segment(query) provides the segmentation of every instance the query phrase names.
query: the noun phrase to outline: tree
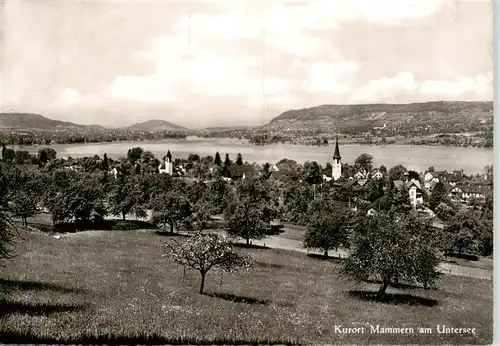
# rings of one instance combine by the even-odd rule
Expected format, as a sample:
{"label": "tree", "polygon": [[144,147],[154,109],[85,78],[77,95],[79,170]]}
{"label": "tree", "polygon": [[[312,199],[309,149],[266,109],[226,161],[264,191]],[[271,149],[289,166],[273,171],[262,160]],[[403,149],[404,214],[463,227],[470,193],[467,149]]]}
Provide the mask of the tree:
{"label": "tree", "polygon": [[355,161],[355,167],[358,169],[363,169],[367,172],[371,171],[373,167],[373,156],[370,155],[366,153],[362,153]]}
{"label": "tree", "polygon": [[42,186],[36,176],[29,174],[18,169],[15,168],[14,175],[9,177],[9,192],[10,210],[13,217],[21,218],[23,226],[27,226],[27,218],[34,216],[38,211],[38,206],[41,199],[42,191],[41,192]]}
{"label": "tree", "polygon": [[52,148],[43,148],[38,151],[38,157],[41,163],[44,165],[48,162],[49,162],[55,159],[57,155],[56,151]]}
{"label": "tree", "polygon": [[[438,204],[438,205],[434,210],[435,213],[437,217],[441,220],[445,222],[447,222],[455,215],[455,211],[452,207],[447,204],[443,202],[442,202]],[[432,193],[431,196],[432,198]]]}
{"label": "tree", "polygon": [[386,166],[382,165],[381,165],[379,169],[380,172],[385,175],[386,173],[387,175],[387,170]]}
{"label": "tree", "polygon": [[200,160],[200,158],[198,154],[190,153],[188,156],[187,162],[188,161],[190,163],[198,163]]}
{"label": "tree", "polygon": [[146,204],[147,202],[147,188],[143,184],[143,178],[140,176],[134,175],[136,176],[122,176],[112,182],[111,193],[109,199],[110,211],[112,215],[121,215],[125,222],[127,214],[131,214],[139,218],[147,216]]}
{"label": "tree", "polygon": [[435,172],[435,168],[433,166],[429,166],[431,167],[428,167],[427,172],[432,172],[430,173]]}
{"label": "tree", "polygon": [[224,236],[216,234],[203,234],[199,232],[184,242],[180,243],[174,240],[165,243],[166,253],[164,256],[170,257],[175,263],[192,268],[198,271],[201,277],[199,293],[203,294],[204,290],[206,275],[210,270],[217,268],[227,272],[233,272],[242,267],[250,267],[253,262],[253,258],[248,255],[241,255],[233,250],[231,242]]}
{"label": "tree", "polygon": [[453,216],[446,222],[444,230],[448,237],[447,248],[447,252],[451,252],[455,251],[461,254],[465,252],[479,253],[479,240],[481,232],[481,225],[477,213],[471,210],[463,210]]}
{"label": "tree", "polygon": [[228,233],[232,236],[240,237],[246,240],[246,244],[249,244],[250,239],[260,239],[272,234],[273,232],[270,226],[270,222],[273,217],[274,210],[272,207],[268,190],[263,186],[261,182],[250,178],[238,182],[236,189],[230,197],[224,213],[224,218],[226,222]]}
{"label": "tree", "polygon": [[224,163],[224,167],[225,165],[226,167],[231,165],[231,162],[229,158],[229,154],[227,152],[226,154]]}
{"label": "tree", "polygon": [[396,165],[389,170],[389,176],[390,180],[399,180],[403,179],[403,175],[407,172],[406,166],[405,168],[403,165]]}
{"label": "tree", "polygon": [[214,163],[217,166],[221,166],[221,162],[222,164],[219,152],[217,151],[215,156]]}
{"label": "tree", "polygon": [[420,176],[417,171],[411,170],[410,170],[406,173],[408,173],[408,177],[411,181],[411,179],[420,180]]}
{"label": "tree", "polygon": [[291,222],[301,225],[307,224],[309,218],[308,217],[309,206],[314,198],[313,188],[306,183],[296,182],[292,182],[285,186],[283,194],[283,201],[285,208],[285,218]]}
{"label": "tree", "polygon": [[102,165],[102,171],[103,169],[106,173],[109,169],[109,161],[108,157],[106,153],[104,153]]}
{"label": "tree", "polygon": [[107,209],[104,202],[105,198],[104,190],[101,184],[98,183],[98,179],[90,174],[71,172],[72,174],[67,181],[58,186],[54,184],[55,190],[51,190],[51,194],[47,204],[49,210],[55,223],[69,221],[73,219],[77,221],[84,221],[92,219],[101,219],[107,215]]}
{"label": "tree", "polygon": [[227,183],[221,178],[218,178],[210,183],[208,187],[205,191],[203,198],[206,202],[209,209],[211,215],[215,215],[223,213],[225,206],[226,206],[229,193],[229,188]]}
{"label": "tree", "polygon": [[7,260],[12,258],[15,242],[19,235],[18,231],[11,218],[9,214],[8,197],[7,181],[5,176],[2,171],[0,165],[0,262]]}
{"label": "tree", "polygon": [[177,191],[169,191],[171,192],[164,193],[157,196],[153,199],[151,204],[152,210],[152,223],[157,224],[163,224],[164,230],[168,224],[170,227],[170,233],[173,233],[175,228],[178,231],[191,216],[192,210],[191,206],[187,198],[182,195]]}
{"label": "tree", "polygon": [[317,208],[311,215],[310,220],[307,226],[307,231],[304,237],[304,247],[306,248],[321,249],[324,253],[324,257],[328,257],[328,250],[335,250],[342,245],[346,245],[347,237],[347,231],[346,227],[350,212],[347,208],[335,208],[332,206]]}
{"label": "tree", "polygon": [[16,156],[16,154],[15,150],[10,148],[6,148],[3,152],[3,161],[6,162],[11,163],[15,160]]}
{"label": "tree", "polygon": [[236,164],[238,165],[242,165],[243,163],[243,161],[241,153],[238,153],[237,155]]}
{"label": "tree", "polygon": [[262,174],[265,179],[269,178],[270,174],[271,174],[270,167],[271,167],[269,163],[270,162],[266,162],[262,167]]}
{"label": "tree", "polygon": [[322,180],[322,173],[321,168],[316,161],[306,161],[304,164],[302,172],[302,176],[303,180],[311,184],[317,184],[321,182]]}
{"label": "tree", "polygon": [[438,266],[441,260],[439,249],[439,239],[436,235],[434,229],[429,221],[424,221],[414,214],[399,214],[380,212],[376,215],[359,217],[353,224],[352,235],[350,242],[350,256],[344,261],[342,272],[351,279],[357,282],[367,281],[371,278],[376,278],[382,281],[376,297],[378,300],[382,300],[389,285],[402,280],[409,284],[419,283],[427,287],[435,283],[438,278]]}
{"label": "tree", "polygon": [[431,193],[428,201],[430,209],[434,211],[436,211],[436,209],[441,203],[446,201],[446,189],[444,184],[440,181],[438,182],[437,182],[433,189]]}
{"label": "tree", "polygon": [[5,145],[5,144],[2,143],[2,160],[5,160],[5,154],[7,149]]}
{"label": "tree", "polygon": [[140,160],[141,156],[144,151],[143,148],[139,147],[134,147],[136,148],[129,149],[127,153],[127,160],[132,164],[133,164]]}

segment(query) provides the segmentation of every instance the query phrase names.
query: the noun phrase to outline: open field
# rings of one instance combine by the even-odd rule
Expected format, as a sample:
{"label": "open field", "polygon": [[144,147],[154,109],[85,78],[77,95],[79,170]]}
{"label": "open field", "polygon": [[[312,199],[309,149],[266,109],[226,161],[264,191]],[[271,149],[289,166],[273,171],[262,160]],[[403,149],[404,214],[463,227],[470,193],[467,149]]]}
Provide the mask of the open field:
{"label": "open field", "polygon": [[[353,285],[339,277],[336,262],[319,260],[300,253],[270,249],[240,249],[255,255],[257,265],[248,271],[221,276],[213,271],[208,274],[205,295],[198,295],[199,278],[196,272],[187,269],[183,282],[183,269],[162,258],[161,243],[169,238],[150,233],[110,231],[90,231],[64,235],[59,240],[44,234],[24,233],[15,258],[7,263],[0,278],[3,312],[0,322],[0,343],[23,333],[32,337],[31,342],[81,342],[85,337],[89,343],[107,342],[176,343],[306,343],[463,344],[488,344],[492,342],[492,281],[444,275],[439,290],[408,289],[403,291],[391,287],[389,303],[379,303],[364,299],[356,291],[376,290],[377,286],[369,284]],[[476,327],[476,335],[437,334],[436,327],[439,323],[452,327]],[[369,324],[387,327],[414,327],[413,334],[378,334],[370,332]],[[365,334],[335,334],[335,325],[346,327],[365,326]],[[417,327],[431,327],[433,334],[419,334]],[[139,337],[156,337],[148,341]]]}

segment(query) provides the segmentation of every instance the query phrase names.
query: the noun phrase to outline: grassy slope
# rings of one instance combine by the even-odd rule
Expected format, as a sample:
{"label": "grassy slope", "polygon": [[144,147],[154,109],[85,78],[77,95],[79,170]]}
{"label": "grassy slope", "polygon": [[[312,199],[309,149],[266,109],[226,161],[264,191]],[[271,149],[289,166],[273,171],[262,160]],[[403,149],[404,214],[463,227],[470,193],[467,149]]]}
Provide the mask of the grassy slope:
{"label": "grassy slope", "polygon": [[[186,271],[186,280],[182,282],[183,270],[161,257],[161,244],[166,238],[152,234],[131,232],[93,232],[69,234],[58,240],[43,234],[27,234],[24,241],[18,246],[18,256],[3,269],[0,284],[8,293],[3,305],[4,314],[0,322],[0,333],[11,332],[27,332],[35,336],[69,340],[86,336],[116,336],[159,335],[177,340],[188,337],[191,343],[196,341],[213,342],[222,339],[238,342],[295,340],[304,343],[370,343],[399,344],[407,343],[430,344],[483,344],[492,342],[492,281],[448,276],[443,277],[440,290],[408,290],[403,292],[421,297],[420,304],[384,304],[361,300],[347,293],[352,289],[377,289],[371,285],[354,286],[340,279],[334,262],[322,261],[292,252],[271,250],[250,250],[259,262],[251,271],[224,275],[220,286],[220,275],[208,273],[206,291],[210,294],[229,294],[248,301],[254,299],[254,304],[230,301],[226,299],[197,294],[199,280],[196,272]],[[334,325],[339,324],[350,327],[354,324],[382,324],[387,327],[408,326],[434,327],[438,324],[460,327],[477,327],[478,333],[475,337],[456,335],[414,335],[361,334],[339,335],[334,333]],[[432,299],[438,300],[437,306],[426,306]],[[33,282],[18,286],[18,280]]]}
{"label": "grassy slope", "polygon": [[408,122],[420,125],[433,124],[441,122],[453,124],[458,121],[462,122],[471,118],[479,120],[493,120],[493,102],[481,102],[439,101],[435,102],[404,104],[371,104],[349,105],[322,105],[314,107],[286,111],[273,119],[265,126],[274,129],[299,128],[320,128],[325,130],[340,127],[379,126],[383,126],[384,122],[389,127]]}

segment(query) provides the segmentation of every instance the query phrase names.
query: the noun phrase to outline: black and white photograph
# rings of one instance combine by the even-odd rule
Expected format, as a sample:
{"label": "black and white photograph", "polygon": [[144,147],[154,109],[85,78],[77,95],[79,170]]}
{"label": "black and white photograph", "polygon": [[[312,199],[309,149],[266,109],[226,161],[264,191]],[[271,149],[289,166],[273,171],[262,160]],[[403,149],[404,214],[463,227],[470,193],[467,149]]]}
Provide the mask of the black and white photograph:
{"label": "black and white photograph", "polygon": [[494,0],[264,0],[174,1],[164,0],[0,0],[0,344],[166,345],[493,345],[494,142],[495,6]]}

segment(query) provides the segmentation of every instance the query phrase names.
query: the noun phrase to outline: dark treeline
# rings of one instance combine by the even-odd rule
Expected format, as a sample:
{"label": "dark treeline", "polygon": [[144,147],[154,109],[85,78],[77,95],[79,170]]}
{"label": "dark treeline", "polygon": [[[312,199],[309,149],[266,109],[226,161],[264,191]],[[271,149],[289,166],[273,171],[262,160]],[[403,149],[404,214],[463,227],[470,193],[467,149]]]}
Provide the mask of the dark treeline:
{"label": "dark treeline", "polygon": [[187,134],[183,132],[166,131],[156,132],[135,132],[115,130],[91,132],[71,132],[67,131],[61,132],[38,132],[34,131],[12,132],[6,132],[0,133],[0,140],[7,145],[38,145],[61,144],[94,143],[104,142],[127,141],[159,140],[164,139],[185,139]]}

